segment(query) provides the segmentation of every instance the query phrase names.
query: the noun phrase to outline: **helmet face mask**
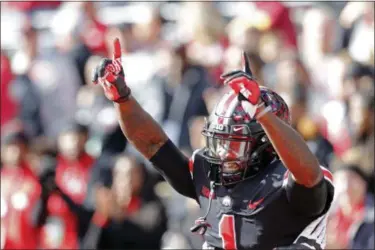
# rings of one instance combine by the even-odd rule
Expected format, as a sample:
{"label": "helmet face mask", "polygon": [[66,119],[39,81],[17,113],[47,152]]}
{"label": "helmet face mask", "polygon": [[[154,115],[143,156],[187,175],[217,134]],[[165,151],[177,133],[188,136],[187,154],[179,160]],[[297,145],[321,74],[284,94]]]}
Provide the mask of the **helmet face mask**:
{"label": "helmet face mask", "polygon": [[224,138],[212,137],[206,137],[207,141],[208,155],[212,157],[218,158],[222,160],[228,161],[241,159],[246,161],[250,153],[251,141],[247,140],[229,140]]}
{"label": "helmet face mask", "polygon": [[220,137],[206,137],[206,158],[210,163],[218,166],[218,174],[215,178],[219,180],[219,184],[227,185],[236,183],[244,179],[244,175],[248,166],[250,155],[251,149],[253,142],[252,140],[231,139],[227,139]]}

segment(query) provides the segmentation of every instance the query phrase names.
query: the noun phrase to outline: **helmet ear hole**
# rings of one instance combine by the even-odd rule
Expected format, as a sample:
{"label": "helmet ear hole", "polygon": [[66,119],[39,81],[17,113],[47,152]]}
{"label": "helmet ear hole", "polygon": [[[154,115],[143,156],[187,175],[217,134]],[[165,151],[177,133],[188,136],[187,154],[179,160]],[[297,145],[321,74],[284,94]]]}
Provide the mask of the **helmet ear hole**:
{"label": "helmet ear hole", "polygon": [[268,150],[271,146],[272,149],[272,144],[270,143],[268,138],[266,135],[262,135],[257,145],[255,145],[255,149],[251,154],[250,160],[249,163],[251,166],[247,167],[253,170],[251,171],[258,171],[261,166],[266,166],[274,157],[273,153],[268,151]]}
{"label": "helmet ear hole", "polygon": [[253,161],[257,161],[259,157],[258,153],[259,152],[255,151],[251,154],[251,158]]}

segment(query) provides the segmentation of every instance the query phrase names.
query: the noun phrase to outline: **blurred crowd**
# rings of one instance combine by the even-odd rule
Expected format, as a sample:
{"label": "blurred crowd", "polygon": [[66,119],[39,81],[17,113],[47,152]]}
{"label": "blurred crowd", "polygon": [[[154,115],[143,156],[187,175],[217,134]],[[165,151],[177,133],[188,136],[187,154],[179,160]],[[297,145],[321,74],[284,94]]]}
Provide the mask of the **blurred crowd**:
{"label": "blurred crowd", "polygon": [[242,51],[246,51],[250,57],[251,67],[260,84],[276,90],[286,101],[291,109],[293,126],[303,137],[322,164],[334,173],[335,197],[328,220],[327,237],[327,249],[374,249],[374,2],[184,2],[175,1],[146,3],[134,2],[1,2],[1,248],[55,249],[62,248],[120,249],[201,248],[202,240],[188,231],[199,213],[197,203],[176,193],[127,141],[121,133],[113,106],[103,95],[101,88],[90,83],[92,71],[102,57],[112,57],[112,42],[116,36],[120,39],[123,49],[123,64],[128,85],[139,102],[165,130],[169,136],[187,156],[205,144],[201,134],[204,120],[226,89],[219,77],[222,73],[242,67]]}

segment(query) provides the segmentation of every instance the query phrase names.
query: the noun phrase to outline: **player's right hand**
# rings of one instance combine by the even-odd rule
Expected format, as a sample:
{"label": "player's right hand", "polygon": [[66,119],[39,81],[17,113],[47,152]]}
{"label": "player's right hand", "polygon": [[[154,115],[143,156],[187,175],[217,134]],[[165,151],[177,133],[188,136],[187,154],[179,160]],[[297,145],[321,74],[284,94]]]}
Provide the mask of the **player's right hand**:
{"label": "player's right hand", "polygon": [[235,93],[241,95],[249,102],[254,105],[259,104],[260,98],[260,90],[259,85],[256,81],[251,71],[250,66],[249,60],[245,52],[244,52],[243,56],[245,64],[245,68],[244,71],[240,70],[237,70],[221,75],[221,79],[224,79],[224,84],[230,86]]}
{"label": "player's right hand", "polygon": [[114,102],[122,102],[126,101],[129,97],[131,92],[125,81],[124,71],[121,65],[121,47],[118,37],[114,41],[114,52],[112,60],[107,58],[103,59],[95,69],[93,74],[93,78],[92,80],[94,84],[99,84],[103,87],[105,95],[108,99]]}

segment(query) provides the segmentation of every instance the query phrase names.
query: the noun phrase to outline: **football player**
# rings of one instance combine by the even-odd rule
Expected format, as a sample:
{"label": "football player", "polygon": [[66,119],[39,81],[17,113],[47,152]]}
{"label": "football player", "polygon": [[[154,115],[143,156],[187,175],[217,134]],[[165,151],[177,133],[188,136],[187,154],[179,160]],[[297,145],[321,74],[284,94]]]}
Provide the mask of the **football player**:
{"label": "football player", "polygon": [[252,74],[245,54],[245,71],[236,71],[223,75],[224,83],[230,86],[231,91],[222,97],[207,121],[203,131],[207,146],[194,152],[189,161],[170,140],[159,125],[142,108],[131,94],[131,90],[126,83],[123,69],[121,65],[121,47],[117,38],[114,43],[114,59],[103,59],[94,71],[93,82],[101,84],[108,99],[113,101],[123,133],[127,138],[159,171],[176,191],[185,196],[196,200],[200,207],[202,215],[191,230],[203,235],[205,242],[202,248],[211,249],[259,249],[290,248],[322,249],[325,245],[326,214],[330,207],[334,191],[331,173],[319,164],[318,160],[310,151],[302,138],[290,125],[290,115],[287,105],[279,95],[270,89],[259,86]]}

